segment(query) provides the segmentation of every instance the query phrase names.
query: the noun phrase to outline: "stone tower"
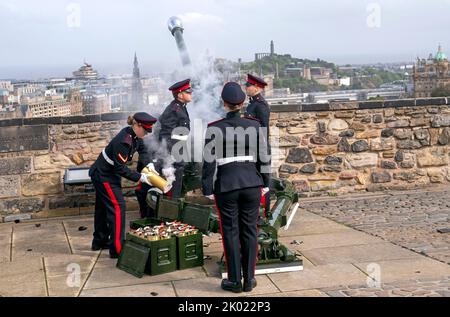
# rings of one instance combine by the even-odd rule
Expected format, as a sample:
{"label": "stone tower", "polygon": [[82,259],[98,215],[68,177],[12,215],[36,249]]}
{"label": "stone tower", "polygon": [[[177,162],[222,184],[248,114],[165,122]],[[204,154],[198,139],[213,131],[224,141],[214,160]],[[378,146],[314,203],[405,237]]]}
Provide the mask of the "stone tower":
{"label": "stone tower", "polygon": [[131,103],[129,106],[129,110],[133,111],[142,109],[142,108],[144,104],[143,93],[143,89],[141,81],[140,72],[136,53],[135,52],[134,61],[133,75],[132,82],[132,90]]}

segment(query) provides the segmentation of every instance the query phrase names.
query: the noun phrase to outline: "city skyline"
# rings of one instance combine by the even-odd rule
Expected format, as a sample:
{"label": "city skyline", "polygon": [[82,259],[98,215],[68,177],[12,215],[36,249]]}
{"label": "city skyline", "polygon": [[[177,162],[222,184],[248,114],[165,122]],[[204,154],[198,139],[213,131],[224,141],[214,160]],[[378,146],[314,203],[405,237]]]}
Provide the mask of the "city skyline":
{"label": "city skyline", "polygon": [[289,54],[301,58],[322,59],[339,64],[356,64],[382,62],[414,62],[416,57],[427,57],[429,53],[434,53],[439,42],[446,51],[450,46],[450,41],[446,32],[450,27],[450,20],[429,17],[440,17],[450,6],[450,0],[438,0],[431,5],[418,1],[361,1],[347,0],[337,3],[325,0],[315,1],[298,1],[280,0],[275,7],[267,0],[228,1],[224,3],[219,1],[193,0],[188,3],[176,0],[160,4],[155,8],[150,1],[135,1],[131,3],[115,1],[90,3],[84,0],[75,2],[63,1],[56,3],[47,0],[33,1],[18,1],[0,0],[0,27],[10,31],[5,33],[3,41],[7,43],[0,52],[0,78],[34,78],[54,76],[70,76],[70,72],[82,64],[83,59],[94,65],[103,74],[128,73],[134,52],[138,51],[142,74],[171,71],[180,66],[178,52],[166,24],[169,17],[175,15],[182,17],[186,28],[185,35],[188,48],[194,61],[208,51],[215,57],[237,60],[251,61],[255,52],[268,51],[270,40],[275,40],[277,54]]}

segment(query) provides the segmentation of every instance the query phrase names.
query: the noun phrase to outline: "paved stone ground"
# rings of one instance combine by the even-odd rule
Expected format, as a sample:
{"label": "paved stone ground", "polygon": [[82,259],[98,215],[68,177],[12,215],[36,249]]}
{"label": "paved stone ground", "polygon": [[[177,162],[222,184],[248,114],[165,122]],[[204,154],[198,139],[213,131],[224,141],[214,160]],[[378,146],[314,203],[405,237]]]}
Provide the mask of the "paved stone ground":
{"label": "paved stone ground", "polygon": [[321,290],[328,295],[334,297],[450,297],[450,278],[448,277],[439,280],[433,279],[424,279],[405,281],[394,283],[384,284],[377,288],[370,288],[365,285],[355,285],[351,286],[325,289]]}
{"label": "paved stone ground", "polygon": [[[406,229],[417,225],[430,226],[448,226],[443,216],[436,216],[444,205],[445,191],[440,194],[413,193],[397,196],[383,196],[321,201],[312,199],[304,201],[289,229],[280,231],[280,241],[303,256],[305,269],[301,272],[257,276],[258,286],[252,293],[236,295],[221,291],[217,261],[221,258],[222,248],[219,236],[205,237],[205,253],[208,257],[202,267],[156,276],[148,276],[138,279],[116,268],[116,261],[109,259],[108,252],[91,252],[90,248],[93,226],[93,216],[39,220],[17,224],[0,224],[0,296],[114,296],[179,297],[212,296],[224,297],[239,296],[306,296],[310,297],[343,296],[450,296],[450,266],[435,259],[412,251],[390,242],[387,236],[377,237],[372,230],[394,234],[394,229],[404,225]],[[413,241],[433,246],[432,255],[444,252],[427,233],[413,235]],[[390,218],[387,207],[393,205],[393,201],[398,201],[402,217]],[[419,221],[414,216],[415,211],[408,211],[413,201],[430,222]],[[138,217],[137,213],[132,212],[127,215],[129,221]],[[340,222],[347,221],[347,226],[325,217],[335,217]],[[391,199],[391,203],[381,204],[385,199]],[[343,201],[349,202],[348,208],[342,205]],[[442,243],[449,240],[440,235]],[[88,230],[78,231],[84,225]],[[390,221],[394,221],[395,225],[390,227]],[[396,215],[394,206],[391,214]],[[369,233],[358,231],[366,229]]]}
{"label": "paved stone ground", "polygon": [[380,195],[375,197],[359,198],[346,198],[334,200],[310,201],[303,202],[302,207],[313,213],[323,216],[361,231],[368,233],[445,263],[450,264],[450,233],[440,234],[437,229],[450,228],[450,187],[439,187],[432,190],[388,195]]}

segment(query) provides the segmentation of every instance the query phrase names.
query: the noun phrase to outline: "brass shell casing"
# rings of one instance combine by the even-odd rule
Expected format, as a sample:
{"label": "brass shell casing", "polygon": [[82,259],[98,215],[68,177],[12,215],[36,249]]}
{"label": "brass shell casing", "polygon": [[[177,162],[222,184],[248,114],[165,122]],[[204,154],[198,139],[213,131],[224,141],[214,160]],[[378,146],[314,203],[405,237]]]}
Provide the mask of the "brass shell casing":
{"label": "brass shell casing", "polygon": [[142,173],[147,174],[148,179],[149,179],[153,186],[157,187],[159,189],[165,194],[169,192],[171,190],[172,186],[165,179],[158,175],[152,170],[151,170],[147,167],[142,170]]}

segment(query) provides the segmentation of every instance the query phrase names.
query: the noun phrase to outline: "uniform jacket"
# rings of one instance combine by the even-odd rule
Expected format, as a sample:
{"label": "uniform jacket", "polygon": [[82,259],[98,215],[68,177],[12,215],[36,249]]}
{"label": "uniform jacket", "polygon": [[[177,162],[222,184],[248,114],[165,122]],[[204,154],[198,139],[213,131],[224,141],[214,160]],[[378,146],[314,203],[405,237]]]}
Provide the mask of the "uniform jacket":
{"label": "uniform jacket", "polygon": [[140,155],[146,151],[142,140],[138,139],[131,127],[126,127],[117,134],[99,156],[90,169],[89,174],[94,181],[120,183],[122,177],[135,182],[140,181],[141,174],[128,168],[127,163],[131,162],[135,153],[138,152]]}
{"label": "uniform jacket", "polygon": [[262,127],[267,128],[269,127],[270,115],[270,108],[268,104],[261,94],[259,94],[249,99],[251,100],[247,108],[245,114],[247,117],[251,117],[259,120],[261,124]]}
{"label": "uniform jacket", "polygon": [[190,130],[190,120],[188,112],[184,104],[177,100],[173,100],[160,117],[159,120],[161,127],[159,134],[160,141],[165,140],[167,144],[169,152],[172,150],[173,145],[180,141],[187,140],[187,135],[173,135],[173,130],[178,127],[184,127]]}
{"label": "uniform jacket", "polygon": [[[263,173],[262,167],[270,168],[270,160],[265,160],[261,154],[267,153],[267,142],[264,134],[259,131],[261,125],[257,120],[245,117],[241,117],[239,112],[229,112],[226,118],[209,124],[207,134],[205,149],[205,156],[209,152],[213,153],[213,160],[204,159],[202,177],[202,184],[203,194],[207,196],[217,193],[223,193],[245,188],[258,187],[269,187],[269,173]],[[233,135],[227,134],[226,130],[228,127],[235,128],[255,128],[256,142],[250,142],[249,137],[239,138]],[[223,164],[223,161],[235,157],[241,157],[248,156],[255,158],[251,161],[239,162],[234,162]],[[220,129],[223,140],[213,135],[207,136],[213,129]],[[216,174],[216,182],[213,181]],[[219,152],[219,150],[222,144],[222,148]]]}

